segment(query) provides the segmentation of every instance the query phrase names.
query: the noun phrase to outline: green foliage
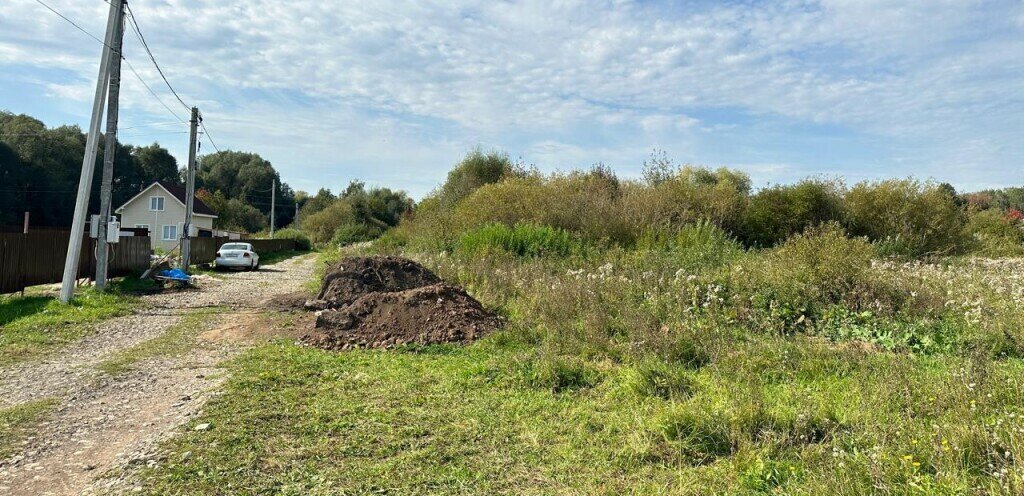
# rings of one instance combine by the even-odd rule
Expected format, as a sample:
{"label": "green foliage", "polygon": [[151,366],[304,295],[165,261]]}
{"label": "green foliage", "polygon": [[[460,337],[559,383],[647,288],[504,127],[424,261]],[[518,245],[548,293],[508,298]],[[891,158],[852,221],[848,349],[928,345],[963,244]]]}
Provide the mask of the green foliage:
{"label": "green foliage", "polygon": [[808,179],[793,185],[775,186],[761,190],[751,197],[743,216],[742,229],[742,237],[749,246],[770,247],[782,242],[790,236],[802,232],[807,228],[829,222],[842,220],[843,213],[842,188],[836,183],[823,180]]}
{"label": "green foliage", "polygon": [[809,230],[790,239],[784,244],[760,257],[751,257],[729,271],[729,287],[740,296],[740,302],[749,303],[751,314],[744,316],[750,323],[763,329],[786,332],[808,328],[828,308],[835,305],[845,305],[857,311],[880,305],[891,311],[898,310],[898,297],[895,289],[873,275],[870,269],[874,249],[863,239],[849,238],[837,224],[826,224]]}
{"label": "green foliage", "polygon": [[663,171],[657,179],[645,186],[637,185],[629,189],[624,196],[623,207],[635,229],[678,226],[701,221],[709,221],[730,232],[737,233],[750,189],[750,178],[745,174],[738,171],[722,168],[713,171],[705,168],[686,166],[680,167],[674,174],[666,175]]}
{"label": "green foliage", "polygon": [[686,225],[674,232],[665,229],[647,232],[637,241],[636,248],[642,251],[653,251],[668,254],[672,262],[678,265],[681,269],[694,270],[701,268],[717,267],[737,258],[743,253],[743,248],[722,229],[707,221],[701,221],[694,224]]}
{"label": "green foliage", "polygon": [[1024,256],[1024,228],[1019,221],[1010,219],[999,211],[993,209],[977,211],[969,211],[966,229],[971,235],[975,242],[975,252],[982,256],[997,257]]}
{"label": "green foliage", "polygon": [[336,230],[331,240],[332,245],[343,246],[361,242],[370,241],[378,237],[381,233],[379,228],[370,226],[360,223],[350,223],[339,226]]}
{"label": "green foliage", "polygon": [[300,202],[300,218],[304,218],[317,213],[325,209],[338,199],[327,188],[321,188],[315,196],[307,197]]}
{"label": "green foliage", "polygon": [[356,224],[356,218],[351,205],[347,202],[340,200],[330,204],[327,208],[301,219],[301,230],[305,232],[314,244],[322,244],[331,240],[339,229],[343,226]]}
{"label": "green foliage", "polygon": [[196,176],[197,187],[205,188],[211,191],[220,191],[227,199],[235,199],[253,206],[264,215],[269,215],[271,208],[271,187],[276,184],[275,199],[277,203],[275,225],[284,226],[292,222],[294,215],[295,194],[288,185],[282,182],[278,173],[270,162],[255,153],[225,150],[204,156]]}
{"label": "green foliage", "polygon": [[290,239],[295,241],[295,249],[298,251],[308,251],[312,249],[312,244],[310,239],[306,234],[299,230],[294,228],[287,228],[276,231],[274,235],[274,239]]}
{"label": "green foliage", "polygon": [[214,221],[214,226],[221,229],[251,233],[256,233],[266,230],[269,226],[268,217],[254,207],[236,198],[227,198],[221,190],[213,193],[205,189],[199,189],[195,196],[209,206],[219,216]]}
{"label": "green foliage", "polygon": [[497,182],[504,178],[511,177],[520,173],[519,169],[509,158],[507,153],[492,151],[485,152],[480,149],[475,149],[468,153],[449,173],[446,181],[436,195],[442,204],[449,208],[482,186]]}
{"label": "green foliage", "polygon": [[[67,191],[74,191],[79,183],[86,136],[77,126],[47,128],[44,123],[29,116],[0,111],[0,178],[4,185],[4,191],[0,191],[0,224],[17,224],[25,210],[30,212],[32,225],[41,226],[67,226],[73,212],[75,202],[67,202]],[[113,186],[112,198],[115,206],[125,202],[155,180],[177,180],[177,164],[167,151],[155,143],[146,147],[133,147],[118,143],[115,153],[115,168],[118,177]],[[98,211],[99,195],[93,195],[90,200],[90,211]],[[97,164],[101,164],[105,140],[101,140],[101,145],[96,158]],[[102,174],[95,174],[93,190],[98,192]]]}
{"label": "green foliage", "polygon": [[494,223],[464,233],[457,244],[458,250],[468,255],[480,255],[497,251],[508,253],[522,257],[555,256],[567,256],[580,254],[585,250],[583,242],[566,231],[560,229],[528,223],[517,223],[513,227]]}
{"label": "green foliage", "polygon": [[964,212],[957,203],[957,198],[946,188],[934,183],[924,183],[911,179],[893,179],[879,182],[863,182],[853,186],[846,196],[848,230],[854,235],[867,237],[873,241],[884,243],[885,251],[911,257],[960,253],[965,249],[968,240],[964,230],[966,218]]}

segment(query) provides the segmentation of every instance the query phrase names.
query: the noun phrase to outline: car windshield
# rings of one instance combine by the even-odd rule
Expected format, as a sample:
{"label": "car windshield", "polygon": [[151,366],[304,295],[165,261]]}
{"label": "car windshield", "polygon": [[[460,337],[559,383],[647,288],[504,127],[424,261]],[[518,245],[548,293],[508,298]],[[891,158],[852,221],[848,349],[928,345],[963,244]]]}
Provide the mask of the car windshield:
{"label": "car windshield", "polygon": [[249,250],[249,244],[233,243],[234,244],[226,244],[221,247],[221,250]]}

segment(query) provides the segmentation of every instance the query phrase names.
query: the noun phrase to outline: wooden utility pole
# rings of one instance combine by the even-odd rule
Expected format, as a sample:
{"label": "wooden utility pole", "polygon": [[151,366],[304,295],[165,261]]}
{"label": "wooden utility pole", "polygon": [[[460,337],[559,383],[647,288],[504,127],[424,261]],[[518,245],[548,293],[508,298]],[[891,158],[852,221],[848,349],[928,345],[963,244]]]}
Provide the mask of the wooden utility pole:
{"label": "wooden utility pole", "polygon": [[199,122],[199,113],[198,108],[192,107],[191,111],[190,128],[190,135],[189,154],[186,177],[186,195],[185,216],[181,241],[181,269],[187,271],[190,263],[190,244],[191,226],[193,218],[195,178],[197,148],[197,134]]}
{"label": "wooden utility pole", "polygon": [[123,20],[123,0],[113,0],[110,4],[104,45],[102,49],[100,65],[94,97],[93,108],[85,149],[70,236],[60,294],[60,302],[67,304],[73,295],[81,253],[84,231],[93,178],[100,131],[104,108],[104,99],[109,81],[112,58],[119,56],[112,48],[116,33]]}
{"label": "wooden utility pole", "polygon": [[[101,181],[99,225],[97,242],[95,283],[97,290],[104,291],[106,287],[109,261],[108,232],[111,214],[113,170],[117,144],[117,133],[119,114],[119,96],[123,39],[123,13],[122,20],[115,27],[115,34],[111,48],[115,53],[111,60],[110,67],[107,110],[107,119],[103,167]],[[118,0],[114,3],[120,4],[125,0]]]}
{"label": "wooden utility pole", "polygon": [[275,211],[276,189],[276,179],[274,179],[272,183],[272,197],[270,217],[270,235],[272,239],[275,232]]}

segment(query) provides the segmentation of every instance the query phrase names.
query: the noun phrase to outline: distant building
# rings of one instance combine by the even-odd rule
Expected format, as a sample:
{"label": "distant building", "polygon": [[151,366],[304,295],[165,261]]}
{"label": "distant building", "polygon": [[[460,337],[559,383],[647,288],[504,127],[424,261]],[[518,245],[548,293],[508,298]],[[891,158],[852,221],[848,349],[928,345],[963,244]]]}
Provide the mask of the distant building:
{"label": "distant building", "polygon": [[[185,212],[186,191],[184,187],[169,182],[159,181],[153,183],[114,211],[120,216],[121,225],[125,228],[149,228],[152,247],[171,251],[177,245],[182,234]],[[193,208],[193,225],[200,237],[228,234],[213,229],[213,220],[218,217],[213,210],[199,199],[195,197]]]}

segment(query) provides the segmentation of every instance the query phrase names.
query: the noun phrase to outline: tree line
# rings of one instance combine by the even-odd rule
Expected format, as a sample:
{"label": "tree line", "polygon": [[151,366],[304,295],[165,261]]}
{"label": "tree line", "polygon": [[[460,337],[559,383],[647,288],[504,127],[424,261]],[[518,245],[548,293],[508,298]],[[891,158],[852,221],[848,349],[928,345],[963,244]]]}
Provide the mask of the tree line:
{"label": "tree line", "polygon": [[[0,225],[19,225],[24,212],[30,212],[31,225],[63,227],[71,224],[87,135],[76,125],[48,128],[41,120],[0,110]],[[214,225],[218,228],[256,232],[268,229],[271,206],[271,187],[276,184],[276,225],[280,227],[293,223],[297,194],[283,181],[271,163],[253,152],[223,151],[203,156],[196,178],[197,196],[209,205],[219,216]],[[115,209],[157,180],[183,184],[183,166],[160,143],[138,146],[118,142],[115,157],[115,170],[112,198]],[[101,138],[89,207],[91,213],[98,212],[102,160],[105,141]]]}

